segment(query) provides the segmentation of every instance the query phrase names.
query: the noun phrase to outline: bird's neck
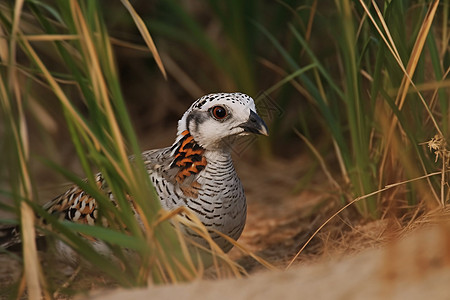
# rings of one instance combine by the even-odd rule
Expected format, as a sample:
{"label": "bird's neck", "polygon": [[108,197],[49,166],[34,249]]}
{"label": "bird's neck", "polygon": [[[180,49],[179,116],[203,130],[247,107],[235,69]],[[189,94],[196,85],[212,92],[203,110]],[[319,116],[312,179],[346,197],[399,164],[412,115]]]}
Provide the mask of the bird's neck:
{"label": "bird's neck", "polygon": [[191,134],[189,130],[180,130],[175,141],[171,147],[171,154],[174,158],[178,153],[185,153],[190,156],[191,155],[200,155],[204,156],[206,155],[231,156],[231,142],[225,141],[216,145],[211,145],[206,148],[199,143],[195,139]]}
{"label": "bird's neck", "polygon": [[200,172],[206,167],[207,161],[204,155],[205,149],[198,145],[188,131],[182,131],[171,148],[171,155],[173,159],[170,166],[172,168],[176,168],[179,170],[176,176],[176,181],[181,183],[188,177],[192,175]]}
{"label": "bird's neck", "polygon": [[197,143],[188,130],[183,130],[178,136],[171,148],[171,155],[173,158],[170,167],[179,169],[176,179],[179,182],[183,182],[188,177],[198,173],[205,169],[208,161],[222,160],[223,161],[231,159],[231,154],[227,147],[220,149],[205,149]]}

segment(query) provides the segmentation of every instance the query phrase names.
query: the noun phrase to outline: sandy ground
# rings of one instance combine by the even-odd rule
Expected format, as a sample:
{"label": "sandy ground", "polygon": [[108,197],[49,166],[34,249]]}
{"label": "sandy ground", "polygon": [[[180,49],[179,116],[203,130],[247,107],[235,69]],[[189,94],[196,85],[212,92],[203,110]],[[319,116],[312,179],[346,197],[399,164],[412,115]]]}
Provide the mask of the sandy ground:
{"label": "sandy ground", "polygon": [[[407,233],[387,219],[366,223],[351,209],[346,210],[323,228],[311,241],[295,261],[289,270],[284,271],[297,252],[311,236],[340,206],[337,194],[318,171],[302,186],[301,177],[308,172],[310,158],[305,156],[259,161],[250,153],[245,153],[235,158],[236,168],[245,187],[248,200],[248,219],[246,227],[239,242],[248,249],[274,265],[279,271],[269,271],[263,266],[235,248],[229,254],[247,270],[249,277],[244,279],[210,280],[200,280],[189,284],[155,287],[137,290],[120,290],[106,283],[109,288],[105,290],[105,281],[101,275],[77,276],[70,287],[76,290],[92,291],[88,297],[79,295],[77,299],[175,299],[179,296],[188,299],[278,299],[450,299],[450,291],[447,287],[450,277],[450,229],[443,225],[423,229],[424,225],[438,222],[417,222],[419,228]],[[12,282],[20,276],[20,264],[8,255],[0,254],[0,283]],[[57,299],[67,299],[62,294]],[[2,296],[8,296],[4,290]]]}
{"label": "sandy ground", "polygon": [[450,289],[448,285],[450,278],[450,248],[449,227],[436,226],[425,230],[417,231],[405,238],[378,249],[366,250],[356,255],[349,255],[342,259],[332,259],[318,263],[295,267],[283,272],[261,272],[244,279],[238,279],[215,281],[199,281],[188,284],[172,286],[153,287],[145,289],[105,291],[93,293],[87,298],[99,300],[138,299],[227,299],[241,300],[248,299],[450,299]]}
{"label": "sandy ground", "polygon": [[352,210],[345,211],[326,225],[308,245],[288,270],[287,266],[300,248],[322,223],[340,208],[336,194],[319,172],[302,188],[298,190],[299,180],[309,166],[307,156],[302,156],[285,160],[270,160],[263,163],[255,163],[245,158],[238,158],[236,167],[245,186],[248,197],[248,223],[239,241],[248,248],[277,267],[279,271],[270,271],[234,248],[229,255],[246,268],[250,275],[245,279],[205,280],[173,286],[152,287],[147,289],[105,291],[92,293],[86,298],[100,300],[133,299],[305,299],[450,299],[450,289],[448,285],[450,278],[450,227],[445,225],[447,212],[438,212],[433,215],[420,218],[411,226],[402,228],[388,219],[364,223]]}

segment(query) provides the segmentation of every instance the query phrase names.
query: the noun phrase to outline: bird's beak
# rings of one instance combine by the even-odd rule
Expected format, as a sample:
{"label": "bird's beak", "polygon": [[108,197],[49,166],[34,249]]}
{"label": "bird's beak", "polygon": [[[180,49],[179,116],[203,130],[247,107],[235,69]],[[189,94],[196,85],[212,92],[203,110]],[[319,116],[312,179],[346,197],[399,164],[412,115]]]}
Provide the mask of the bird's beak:
{"label": "bird's beak", "polygon": [[250,110],[250,115],[248,120],[240,125],[239,127],[243,128],[245,132],[260,134],[267,136],[268,136],[268,129],[265,123],[254,111]]}

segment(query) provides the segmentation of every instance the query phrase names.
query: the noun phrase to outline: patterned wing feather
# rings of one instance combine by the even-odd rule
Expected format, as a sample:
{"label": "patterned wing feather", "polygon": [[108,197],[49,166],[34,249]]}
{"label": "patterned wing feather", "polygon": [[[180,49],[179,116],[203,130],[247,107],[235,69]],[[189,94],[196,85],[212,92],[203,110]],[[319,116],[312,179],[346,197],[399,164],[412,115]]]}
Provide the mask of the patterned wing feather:
{"label": "patterned wing feather", "polygon": [[[57,216],[61,220],[65,219],[73,222],[85,224],[94,225],[98,216],[98,208],[96,200],[79,187],[74,185],[66,192],[43,206],[50,214]],[[99,188],[106,189],[105,183],[101,174],[99,172],[95,177],[96,184]]]}
{"label": "patterned wing feather", "polygon": [[196,143],[188,131],[184,131],[181,136],[181,137],[173,146],[161,149],[147,151],[143,153],[143,158],[149,172],[149,173],[156,172],[160,173],[166,180],[174,184],[186,182],[186,180],[192,182],[195,176],[206,167],[207,162],[204,156],[205,150]]}
{"label": "patterned wing feather", "polygon": [[17,244],[21,243],[21,238],[19,228],[19,226],[15,225],[4,225],[0,226],[0,248],[2,248],[6,249],[11,247]]}
{"label": "patterned wing feather", "polygon": [[153,150],[145,152],[143,154],[145,162],[150,173],[155,172],[157,173],[168,182],[176,186],[178,186],[185,196],[189,198],[197,198],[200,186],[196,180],[198,174],[205,169],[207,162],[204,156],[205,149],[198,145],[187,130],[182,132],[180,137],[175,144],[171,147],[158,150]]}
{"label": "patterned wing feather", "polygon": [[[171,147],[146,151],[141,154],[149,174],[157,173],[168,182],[179,187],[186,197],[196,198],[200,187],[195,180],[198,173],[206,167],[206,160],[203,155],[204,149],[197,145],[187,130],[182,135],[180,139]],[[97,201],[78,186],[74,185],[66,192],[57,197],[43,206],[44,209],[61,220],[66,220],[78,223],[93,225],[96,223],[98,216],[98,206]],[[10,247],[12,245],[20,242],[20,234],[18,228],[11,226],[10,227],[0,228],[0,246]],[[110,193],[106,183],[102,175],[99,173],[95,176],[95,180],[98,187]],[[109,197],[113,200],[111,193]],[[130,157],[131,162],[134,157]],[[3,243],[3,240],[8,242]]]}

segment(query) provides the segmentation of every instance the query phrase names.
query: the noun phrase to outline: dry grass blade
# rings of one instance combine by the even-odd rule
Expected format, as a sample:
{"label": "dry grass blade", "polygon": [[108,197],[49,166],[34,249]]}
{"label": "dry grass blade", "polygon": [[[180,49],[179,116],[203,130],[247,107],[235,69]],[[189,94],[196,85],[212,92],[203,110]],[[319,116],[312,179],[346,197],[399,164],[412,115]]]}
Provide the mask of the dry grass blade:
{"label": "dry grass blade", "polygon": [[33,98],[33,97],[29,96],[30,100],[28,104],[31,110],[36,113],[36,115],[47,132],[54,133],[56,133],[58,129],[58,126],[56,121],[50,113],[46,110],[44,108],[38,101]]}
{"label": "dry grass blade", "polygon": [[21,40],[26,51],[28,51],[30,57],[42,73],[42,76],[46,79],[56,96],[62,104],[69,112],[73,116],[75,117],[76,121],[89,136],[94,137],[94,135],[87,125],[76,112],[75,108],[73,106],[61,87],[59,85],[33,48],[27,39],[23,38],[23,35],[21,35]]}
{"label": "dry grass blade", "polygon": [[409,87],[412,82],[411,78],[412,78],[414,74],[419,60],[427,37],[436,13],[439,2],[438,0],[435,0],[428,11],[425,17],[415,42],[406,70],[399,92],[398,97],[396,100],[396,103],[400,110],[402,109]]}
{"label": "dry grass blade", "polygon": [[[21,178],[19,182],[19,189],[20,197],[27,199],[32,199],[32,186],[26,162],[29,156],[28,146],[28,135],[26,129],[25,119],[22,106],[21,91],[17,78],[16,57],[16,44],[21,13],[24,1],[19,0],[15,2],[14,12],[14,16],[12,25],[9,52],[9,66],[8,71],[9,87],[13,89],[18,109],[18,122],[11,121],[11,129],[14,133],[16,142],[18,159],[20,167]],[[34,214],[29,205],[22,201],[20,207],[21,212],[20,217],[23,248],[24,270],[28,294],[29,299],[36,300],[42,298],[41,280],[43,281],[40,270],[40,263],[38,258],[35,237],[34,218]],[[4,97],[3,100],[6,104],[8,98]]]}
{"label": "dry grass blade", "polygon": [[[167,213],[162,210],[162,216],[157,221],[158,223],[166,220],[171,220],[178,229],[177,231],[181,232],[180,226],[183,226],[194,232],[208,242],[210,249],[207,249],[190,240],[189,241],[195,247],[205,252],[209,253],[212,257],[214,262],[215,270],[219,272],[219,267],[218,258],[236,276],[240,278],[240,273],[241,269],[236,266],[236,263],[231,260],[213,240],[208,232],[208,230],[195,214],[189,209],[185,207],[180,207]],[[180,233],[180,238],[184,239],[184,237]]]}
{"label": "dry grass blade", "polygon": [[[80,42],[86,53],[82,56],[89,60],[88,63],[91,80],[93,84],[93,88],[96,98],[105,110],[112,134],[112,138],[119,151],[122,162],[126,162],[122,165],[125,169],[123,178],[132,178],[133,171],[132,171],[131,166],[128,162],[128,157],[124,146],[125,144],[112,107],[108,95],[108,90],[99,60],[97,52],[85,19],[81,10],[77,2],[75,0],[71,1],[72,10],[74,14],[73,19],[77,21],[78,32],[80,33]],[[124,168],[118,168],[119,171]]]}
{"label": "dry grass blade", "polygon": [[[400,58],[392,39],[385,21],[375,1],[372,2],[385,31],[389,38],[389,43],[388,41],[379,28],[375,20],[362,0],[360,2],[370,19],[394,57],[397,61],[404,74],[395,102],[400,111],[403,105],[410,86],[414,88],[434,125],[437,132],[442,135],[442,133],[435,119],[424,98],[415,85],[412,79],[419,59],[422,53],[423,48],[435,16],[439,1],[435,0],[430,6],[426,16],[425,17],[416,39],[407,67],[405,68]],[[385,169],[393,134],[398,121],[394,115],[386,137],[386,144],[381,161],[379,169],[379,174],[383,174]],[[382,176],[380,176],[379,186],[382,186]]]}
{"label": "dry grass blade", "polygon": [[393,47],[389,49],[402,67],[403,69],[403,63],[401,60],[401,58],[393,39],[388,27],[376,2],[377,1],[372,0],[373,7],[374,7],[385,32],[389,42],[390,47]]}
{"label": "dry grass blade", "polygon": [[[14,15],[12,23],[10,42],[9,45],[9,60],[10,64],[15,63],[16,61],[16,45],[20,19],[21,14],[24,1],[22,0],[18,0],[15,4],[14,11]],[[11,75],[11,73],[16,73],[16,69],[12,64],[10,69],[8,67],[8,71],[10,74],[8,77],[10,81],[9,84],[12,84],[16,77],[17,76]]]}
{"label": "dry grass blade", "polygon": [[402,69],[404,69],[404,66],[399,54],[396,48],[387,26],[375,1],[372,1],[374,7],[379,17],[379,21],[380,21],[386,33],[387,37],[385,35],[378,25],[374,18],[367,7],[363,0],[360,0],[360,3],[367,15],[383,40],[397,62]]}
{"label": "dry grass blade", "polygon": [[153,55],[156,62],[165,79],[167,79],[167,75],[163,64],[156,47],[150,34],[145,24],[141,18],[136,12],[133,7],[128,0],[121,0],[122,3],[129,12],[135,22],[136,25],[141,34],[150,50]]}
{"label": "dry grass blade", "polygon": [[421,144],[427,144],[430,151],[434,151],[435,157],[435,162],[437,162],[439,158],[442,160],[441,181],[441,188],[440,203],[442,207],[445,207],[446,200],[445,193],[445,187],[448,186],[446,179],[446,175],[450,160],[450,151],[448,148],[446,139],[441,135],[436,134],[431,140]]}
{"label": "dry grass blade", "polygon": [[38,35],[26,35],[22,38],[29,40],[27,41],[37,41],[42,42],[51,41],[49,42],[55,41],[77,40],[79,37],[75,35],[65,34],[49,34],[51,35],[44,34],[40,34]]}
{"label": "dry grass blade", "polygon": [[[377,24],[364,2],[360,0],[361,5],[372,22],[372,23],[379,33],[381,37],[404,73],[404,77],[401,86],[397,95],[396,103],[401,111],[401,109],[410,85],[412,85],[419,96],[427,111],[432,119],[436,129],[441,134],[442,134],[424,99],[412,80],[413,75],[424,46],[427,37],[434,19],[439,2],[439,0],[436,0],[431,4],[420,29],[413,48],[407,68],[405,68],[398,52],[387,25],[375,1],[371,1],[378,15],[380,21],[386,33],[387,39]],[[393,124],[394,128],[397,121],[394,117]]]}
{"label": "dry grass blade", "polygon": [[30,206],[23,201],[20,208],[21,214],[22,239],[23,247],[24,251],[23,252],[24,266],[27,284],[27,287],[29,299],[41,299],[42,292],[39,280],[42,276],[40,270],[39,259],[37,255],[36,238],[34,227],[34,220],[35,218],[34,213]]}
{"label": "dry grass blade", "polygon": [[[419,84],[416,85],[417,90],[422,92],[427,91],[433,91],[434,95],[432,96],[436,95],[438,90],[442,88],[449,88],[450,86],[450,79],[446,79],[446,80],[427,82]],[[449,68],[443,76],[443,78],[447,78],[445,77],[448,76],[450,70]],[[409,92],[416,92],[416,89],[410,87]],[[434,96],[433,99],[435,98]]]}
{"label": "dry grass blade", "polygon": [[77,112],[75,108],[69,99],[66,95],[61,87],[40,58],[29,42],[29,41],[22,37],[24,35],[20,35],[23,45],[25,49],[28,53],[30,57],[36,65],[38,69],[42,72],[42,75],[47,81],[55,95],[74,120],[74,121],[92,140],[95,144],[97,149],[99,149],[107,158],[110,163],[113,164],[115,169],[119,174],[123,178],[127,178],[123,173],[122,168],[120,168],[116,161],[110,154],[108,150],[104,148],[102,144],[97,141],[95,134],[91,131],[89,127]]}
{"label": "dry grass blade", "polygon": [[419,180],[428,178],[432,176],[441,175],[441,172],[435,172],[429,174],[408,180],[392,184],[387,185],[383,188],[373,192],[354,199],[350,202],[341,208],[325,221],[311,236],[305,243],[289,263],[286,268],[287,271],[291,267],[294,262],[303,251],[306,247],[317,234],[333,219],[343,211],[347,208],[355,203],[373,196],[381,193],[395,187],[412,182]]}
{"label": "dry grass blade", "polygon": [[321,167],[326,176],[330,182],[337,190],[342,191],[341,187],[331,175],[331,172],[329,171],[323,158],[317,150],[304,135],[301,134],[298,130],[294,128],[294,133],[305,142],[309,149],[311,150],[318,160]]}
{"label": "dry grass blade", "polygon": [[231,243],[237,248],[245,254],[250,256],[251,257],[256,261],[270,270],[278,270],[278,268],[268,262],[261,257],[249,250],[240,243],[236,241],[228,236],[218,231],[214,232],[221,236],[229,242]]}
{"label": "dry grass blade", "polygon": [[[435,119],[426,102],[423,98],[421,94],[417,89],[412,79],[422,52],[424,45],[436,13],[439,2],[440,1],[436,0],[430,7],[420,29],[413,48],[406,70],[404,70],[404,76],[395,102],[397,105],[399,110],[401,110],[404,104],[410,85],[414,87],[430,117],[433,123],[435,128],[440,135],[443,135]],[[387,158],[389,146],[396,126],[399,120],[394,116],[386,138],[386,146],[380,166],[380,174],[382,174]]]}
{"label": "dry grass blade", "polygon": [[[7,39],[3,38],[0,38],[0,61],[5,62],[6,62],[9,60],[9,56],[8,45]],[[0,27],[0,36],[3,37],[7,35],[3,27],[1,25]]]}
{"label": "dry grass blade", "polygon": [[168,71],[179,84],[192,96],[192,98],[196,99],[200,97],[205,94],[205,93],[197,83],[191,78],[189,76],[176,62],[167,55],[163,55]]}
{"label": "dry grass blade", "polygon": [[[282,77],[286,77],[290,74],[287,72],[282,68],[278,65],[266,59],[262,58],[258,58],[258,60],[261,64],[274,72]],[[306,89],[298,82],[294,79],[288,82],[302,95],[311,103],[314,103],[314,99]],[[264,92],[267,93],[267,90]]]}
{"label": "dry grass blade", "polygon": [[60,291],[69,287],[72,282],[73,282],[80,272],[81,271],[81,267],[79,265],[77,268],[71,275],[57,290],[53,292],[53,298],[58,298],[59,294],[60,296]]}
{"label": "dry grass blade", "polygon": [[313,24],[317,10],[318,0],[315,0],[312,4],[310,10],[310,14],[307,25],[305,36],[305,40],[308,41],[309,41],[312,33]]}

